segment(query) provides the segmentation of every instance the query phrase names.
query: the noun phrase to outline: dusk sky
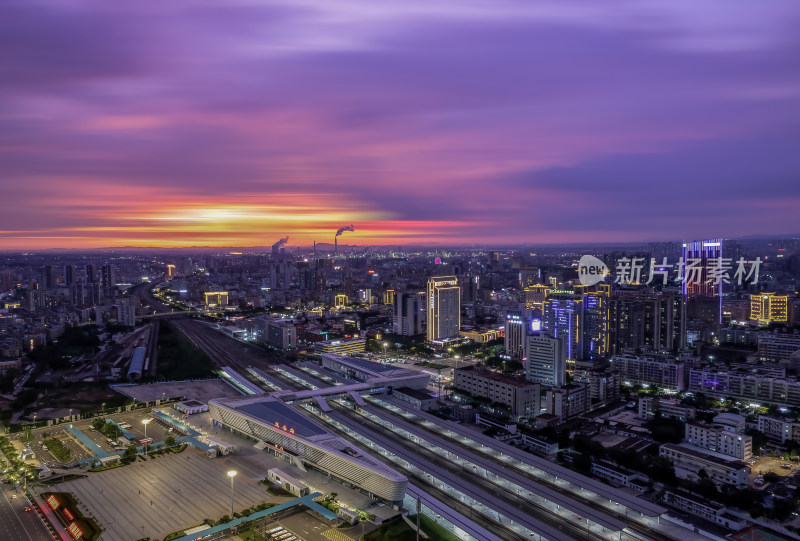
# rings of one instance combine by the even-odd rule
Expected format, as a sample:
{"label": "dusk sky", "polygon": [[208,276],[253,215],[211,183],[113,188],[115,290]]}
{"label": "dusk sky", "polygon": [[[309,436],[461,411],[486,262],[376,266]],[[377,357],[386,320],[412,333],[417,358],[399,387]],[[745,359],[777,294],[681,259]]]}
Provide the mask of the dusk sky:
{"label": "dusk sky", "polygon": [[5,0],[0,21],[0,249],[78,248],[118,246],[264,246],[287,234],[291,245],[330,242],[337,227],[352,223],[357,231],[343,235],[343,242],[353,244],[496,244],[670,240],[800,232],[800,3],[796,0],[522,1],[405,0],[397,2],[314,0],[275,2]]}

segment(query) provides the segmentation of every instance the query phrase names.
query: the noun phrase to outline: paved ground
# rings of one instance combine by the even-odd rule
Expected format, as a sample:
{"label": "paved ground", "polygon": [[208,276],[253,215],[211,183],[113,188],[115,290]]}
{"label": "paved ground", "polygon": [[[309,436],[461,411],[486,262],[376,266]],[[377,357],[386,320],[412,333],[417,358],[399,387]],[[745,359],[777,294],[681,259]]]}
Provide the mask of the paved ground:
{"label": "paved ground", "polygon": [[147,402],[159,400],[166,397],[184,396],[188,399],[197,400],[204,403],[213,398],[235,397],[242,396],[239,392],[229,385],[221,380],[204,380],[206,381],[182,382],[169,382],[127,386],[114,386],[115,391],[135,399],[140,402]]}
{"label": "paved ground", "polygon": [[216,519],[230,513],[230,481],[226,473],[230,468],[238,471],[234,481],[234,509],[239,510],[264,502],[283,502],[287,499],[272,497],[258,482],[266,476],[266,470],[248,468],[229,457],[212,459],[190,448],[180,454],[165,456],[98,473],[91,473],[85,478],[58,485],[54,489],[72,492],[79,500],[83,512],[96,518],[104,530],[103,539],[107,541],[129,541],[145,537],[162,538],[173,531],[201,524],[206,517]]}
{"label": "paved ground", "polygon": [[[25,508],[30,505],[25,497],[8,489],[8,485],[3,485],[2,494],[0,498],[0,539],[11,541],[52,541],[51,535],[34,511],[24,512]],[[10,498],[13,494],[17,495],[15,499]]]}

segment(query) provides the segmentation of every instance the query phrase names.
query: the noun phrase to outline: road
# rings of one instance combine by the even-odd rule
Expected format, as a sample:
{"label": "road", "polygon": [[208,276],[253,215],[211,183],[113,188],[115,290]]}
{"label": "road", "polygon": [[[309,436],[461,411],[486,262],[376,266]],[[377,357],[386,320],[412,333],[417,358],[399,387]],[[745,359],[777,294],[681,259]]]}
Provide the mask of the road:
{"label": "road", "polygon": [[[2,497],[0,501],[0,538],[17,541],[53,541],[52,536],[35,511],[24,511],[30,504],[24,496],[6,488],[9,485],[4,485]],[[16,498],[12,499],[12,494],[16,494]]]}

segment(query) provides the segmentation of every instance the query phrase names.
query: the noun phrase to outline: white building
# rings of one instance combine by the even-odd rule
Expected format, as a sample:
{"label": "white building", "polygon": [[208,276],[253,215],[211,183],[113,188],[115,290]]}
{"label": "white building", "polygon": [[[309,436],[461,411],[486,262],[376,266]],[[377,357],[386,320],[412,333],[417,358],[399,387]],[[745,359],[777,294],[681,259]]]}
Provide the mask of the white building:
{"label": "white building", "polygon": [[454,370],[454,385],[457,390],[465,392],[474,397],[487,399],[509,407],[513,418],[537,416],[540,411],[540,385],[515,378],[475,366],[470,366]]}
{"label": "white building", "polygon": [[759,415],[758,420],[758,430],[771,439],[780,441],[781,444],[787,441],[800,441],[800,422],[793,420],[787,420],[763,415]]}
{"label": "white building", "polygon": [[784,361],[789,359],[794,352],[800,350],[800,334],[797,330],[792,333],[780,333],[776,331],[774,332],[763,332],[758,334],[758,358],[762,361]]}
{"label": "white building", "polygon": [[748,476],[751,469],[741,462],[732,460],[728,460],[722,457],[686,444],[662,444],[659,451],[660,456],[668,458],[672,462],[677,477],[697,481],[701,479],[701,470],[719,487],[729,483],[738,489],[748,488]]}
{"label": "white building", "polygon": [[747,521],[728,512],[726,507],[719,503],[711,501],[686,491],[679,489],[666,489],[660,497],[660,501],[670,506],[707,520],[716,524],[735,531],[741,530],[747,525]]}
{"label": "white building", "polygon": [[685,428],[685,441],[693,446],[712,451],[739,460],[747,460],[752,457],[752,436],[729,431],[718,425],[706,425],[698,423],[686,423]]}
{"label": "white building", "polygon": [[605,461],[596,461],[591,464],[591,473],[598,477],[611,481],[614,484],[630,488],[642,493],[646,492],[649,488],[645,480],[641,479],[637,473],[620,466],[615,465]]}
{"label": "white building", "polygon": [[393,390],[393,395],[397,398],[409,404],[414,408],[422,411],[426,411],[437,408],[437,397],[436,397],[424,389],[414,389],[407,387],[402,387]]}
{"label": "white building", "polygon": [[282,470],[277,468],[268,469],[267,477],[270,482],[299,497],[305,496],[310,493],[309,487],[303,482],[296,479]]}
{"label": "white building", "polygon": [[290,320],[283,319],[279,320],[274,319],[269,316],[264,315],[254,318],[253,327],[254,333],[258,342],[269,346],[280,351],[285,351],[296,348],[297,344],[297,332],[294,323]]}
{"label": "white building", "polygon": [[613,368],[619,371],[624,384],[635,385],[647,385],[676,392],[684,390],[685,386],[684,380],[685,366],[684,362],[673,357],[657,353],[639,354],[624,353],[615,355],[611,358],[610,363]]}
{"label": "white building", "polygon": [[577,384],[568,384],[563,386],[551,388],[546,391],[543,407],[548,414],[551,414],[558,418],[558,423],[563,423],[568,421],[581,415],[589,410],[589,390],[585,385]]}
{"label": "white building", "polygon": [[563,386],[566,382],[566,370],[567,364],[566,349],[563,337],[557,338],[544,334],[534,334],[525,337],[526,379],[532,382],[550,386]]}
{"label": "white building", "polygon": [[460,329],[460,305],[461,291],[456,277],[452,276],[445,277],[433,277],[428,280],[427,287],[427,341],[434,342],[458,338]]}
{"label": "white building", "polygon": [[386,501],[398,503],[403,500],[408,482],[407,478],[381,462],[362,452],[343,439],[328,432],[324,428],[279,400],[261,395],[241,398],[213,399],[209,402],[212,419],[217,423],[235,432],[263,443],[262,448],[280,458],[303,468],[310,468],[322,471],[338,482],[355,487]]}

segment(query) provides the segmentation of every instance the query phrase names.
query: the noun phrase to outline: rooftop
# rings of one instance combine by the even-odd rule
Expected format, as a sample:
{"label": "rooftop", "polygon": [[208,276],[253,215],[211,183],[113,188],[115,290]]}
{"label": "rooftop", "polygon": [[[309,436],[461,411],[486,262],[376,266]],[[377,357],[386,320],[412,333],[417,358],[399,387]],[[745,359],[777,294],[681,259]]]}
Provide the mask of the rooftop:
{"label": "rooftop", "polygon": [[254,418],[268,425],[274,425],[278,423],[281,427],[285,426],[289,429],[294,428],[296,436],[309,437],[327,434],[324,429],[287,405],[276,399],[261,397],[255,400],[246,400],[238,405],[233,404],[232,407],[237,411]]}
{"label": "rooftop", "polygon": [[394,391],[409,396],[418,400],[428,400],[433,399],[436,397],[428,392],[422,390],[414,389],[407,387],[401,387],[396,389]]}
{"label": "rooftop", "polygon": [[475,366],[466,366],[468,367],[459,368],[455,370],[456,375],[461,374],[474,373],[476,376],[521,388],[529,387],[539,385],[523,379],[505,375],[486,369],[480,369]]}

